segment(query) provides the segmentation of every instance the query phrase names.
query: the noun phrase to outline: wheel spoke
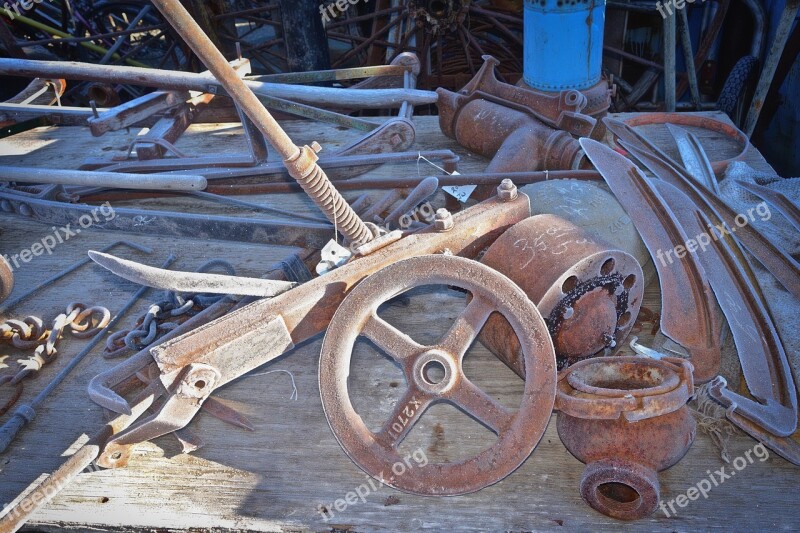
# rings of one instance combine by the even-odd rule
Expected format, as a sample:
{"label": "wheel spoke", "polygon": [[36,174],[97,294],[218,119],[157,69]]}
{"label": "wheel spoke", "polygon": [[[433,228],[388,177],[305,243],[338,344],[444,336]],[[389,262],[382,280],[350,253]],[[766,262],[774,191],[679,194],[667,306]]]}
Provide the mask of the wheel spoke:
{"label": "wheel spoke", "polygon": [[417,343],[407,335],[385,321],[373,313],[365,325],[361,333],[369,339],[388,355],[399,363],[404,364],[408,358],[423,351],[424,347]]}
{"label": "wheel spoke", "polygon": [[457,317],[454,323],[441,342],[440,347],[449,353],[462,358],[473,342],[491,314],[494,308],[480,296],[473,295],[473,299],[469,303],[462,313]]}
{"label": "wheel spoke", "polygon": [[465,377],[462,377],[461,383],[449,394],[449,401],[464,410],[476,419],[484,424],[497,434],[509,428],[513,422],[516,413],[502,405]]}
{"label": "wheel spoke", "polygon": [[407,391],[395,406],[389,418],[380,431],[374,435],[376,440],[384,445],[395,448],[399,445],[421,417],[427,408],[431,401],[429,397],[422,393],[413,386],[409,386]]}

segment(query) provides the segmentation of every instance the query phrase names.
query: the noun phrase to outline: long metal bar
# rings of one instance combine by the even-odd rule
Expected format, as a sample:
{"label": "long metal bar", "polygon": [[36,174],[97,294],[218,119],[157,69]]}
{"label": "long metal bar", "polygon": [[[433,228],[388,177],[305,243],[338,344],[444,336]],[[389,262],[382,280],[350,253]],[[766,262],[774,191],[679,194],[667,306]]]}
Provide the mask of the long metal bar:
{"label": "long metal bar", "polygon": [[663,39],[664,73],[665,107],[667,112],[671,112],[675,111],[676,101],[676,16],[669,16],[663,21],[664,35]]}
{"label": "long metal bar", "polygon": [[97,171],[68,170],[47,168],[0,166],[0,181],[24,183],[53,184],[131,189],[191,191],[206,189],[207,180],[201,175],[148,174],[137,174]]}
{"label": "long metal bar", "polygon": [[752,136],[771,85],[781,57],[789,37],[795,19],[800,8],[800,0],[787,0],[780,17],[773,42],[766,60],[743,128],[748,137]]}
{"label": "long metal bar", "polygon": [[[151,87],[170,90],[190,90],[217,93],[222,89],[222,83],[212,75],[146,68],[73,62],[45,61],[0,58],[0,74],[27,77],[60,78],[87,81],[94,81]],[[400,107],[406,100],[416,106],[436,103],[439,99],[435,92],[413,89],[346,89],[286,84],[279,84],[251,81],[241,82],[257,95],[273,96],[312,105],[362,109]]]}
{"label": "long metal bar", "polygon": [[[511,179],[516,184],[522,185],[558,179],[575,179],[585,181],[602,181],[602,177],[597,171],[542,171],[470,174],[457,174],[441,176],[436,176],[440,187],[450,186],[485,185],[499,185],[503,179]],[[428,176],[424,174],[420,176],[409,176],[385,178],[355,178],[335,181],[338,189],[342,191],[368,189],[387,189],[415,187]],[[283,193],[291,193],[301,191],[298,185],[290,183],[226,184],[222,182],[211,181],[207,188],[208,192],[219,194],[232,194],[237,195]]]}
{"label": "long metal bar", "polygon": [[[297,221],[280,221],[190,213],[137,209],[114,207],[113,217],[97,216],[99,220],[92,225],[93,229],[107,230],[156,235],[163,238],[178,237],[194,239],[223,240],[256,244],[266,244],[321,249],[333,236],[330,225],[309,223]],[[23,212],[34,220],[64,228],[76,227],[81,217],[97,215],[98,207],[82,204],[70,204],[27,196],[8,189],[0,189],[0,199],[4,199],[3,206],[17,213]]]}
{"label": "long metal bar", "polygon": [[688,79],[690,90],[692,104],[696,110],[700,110],[700,94],[696,70],[694,62],[694,57],[691,40],[687,9],[676,9],[679,15],[681,24],[680,33],[680,38]]}
{"label": "long metal bar", "polygon": [[330,70],[326,70],[247,76],[245,80],[287,84],[305,84],[332,81],[340,81],[381,76],[401,76],[412,67],[401,65],[381,65],[377,66],[360,67]]}
{"label": "long metal bar", "polygon": [[312,200],[346,238],[353,243],[366,243],[373,239],[374,235],[336,190],[318,164],[316,153],[322,148],[317,145],[313,147],[305,146],[301,148],[296,145],[262,104],[246,82],[241,79],[180,2],[176,0],[153,0],[154,4],[221,84],[237,105],[263,134],[280,155],[290,174],[303,188]]}

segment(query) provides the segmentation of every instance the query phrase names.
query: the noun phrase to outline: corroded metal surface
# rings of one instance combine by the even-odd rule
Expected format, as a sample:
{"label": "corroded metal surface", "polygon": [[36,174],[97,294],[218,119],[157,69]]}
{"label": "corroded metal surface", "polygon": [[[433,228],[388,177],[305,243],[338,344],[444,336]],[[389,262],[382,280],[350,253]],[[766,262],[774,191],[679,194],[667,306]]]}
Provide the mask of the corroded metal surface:
{"label": "corroded metal surface", "polygon": [[[704,271],[693,254],[677,257],[677,249],[687,246],[689,238],[677,221],[674,214],[639,169],[623,156],[608,147],[590,139],[581,139],[581,144],[588,156],[602,174],[616,196],[624,200],[629,214],[652,256],[659,276],[662,300],[661,331],[689,352],[697,368],[706,369],[717,368],[721,357],[720,334],[721,322],[713,305],[715,300]],[[670,252],[675,252],[677,260],[671,258]],[[712,378],[704,372],[703,377]]]}
{"label": "corroded metal surface", "polygon": [[[568,221],[553,215],[538,215],[530,218],[512,227],[491,246],[481,261],[506,275],[526,292],[544,317],[555,346],[559,369],[587,357],[606,355],[622,344],[636,320],[642,301],[644,286],[643,273],[637,261],[627,253],[614,249]],[[487,347],[520,375],[525,375],[519,341],[511,333],[510,325],[502,317],[492,316],[480,338]]]}
{"label": "corroded metal surface", "polygon": [[[709,281],[732,332],[746,382],[755,402],[727,389],[721,381],[717,381],[710,391],[713,397],[735,411],[757,422],[765,429],[779,436],[787,436],[795,431],[797,423],[797,401],[794,383],[782,343],[769,314],[746,275],[739,267],[730,249],[725,242],[709,236],[706,232],[710,224],[688,197],[666,182],[654,181],[655,186],[668,203],[687,233],[708,236],[709,248],[698,252],[696,256],[708,275]],[[718,374],[718,366],[705,369],[696,369],[695,375],[711,378]]]}
{"label": "corroded metal surface", "polygon": [[695,437],[696,424],[686,405],[693,392],[692,364],[682,359],[666,358],[658,361],[641,357],[595,358],[580,362],[559,374],[555,407],[559,411],[557,425],[559,436],[567,449],[577,458],[586,464],[581,483],[581,493],[587,503],[599,512],[615,518],[629,520],[648,517],[655,510],[660,499],[657,472],[676,464],[687,452]]}
{"label": "corroded metal surface", "polygon": [[[658,177],[673,185],[689,197],[703,212],[710,221],[717,226],[717,232],[730,237],[731,228],[737,227],[736,238],[768,269],[789,292],[800,299],[800,264],[790,256],[775,246],[750,224],[742,226],[736,223],[737,213],[712,192],[697,182],[682,168],[646,139],[626,124],[606,117],[604,121],[610,131],[620,139],[620,144]],[[746,261],[738,252],[740,265]],[[757,286],[756,278],[751,275],[751,281]]]}
{"label": "corroded metal surface", "polygon": [[0,255],[0,302],[3,302],[12,292],[14,285],[14,277],[12,269],[6,258]]}
{"label": "corroded metal surface", "polygon": [[[451,256],[434,255],[416,257],[395,263],[372,275],[358,285],[342,303],[331,321],[321,349],[319,380],[323,406],[332,431],[347,454],[357,465],[384,484],[412,493],[430,495],[455,495],[473,492],[503,479],[524,462],[540,440],[549,420],[555,392],[555,356],[544,320],[520,288],[503,275],[475,261]],[[454,404],[491,429],[499,437],[494,445],[471,458],[455,463],[430,464],[408,470],[401,476],[394,475],[392,465],[402,461],[398,446],[431,404],[442,400]],[[515,411],[502,405],[468,379],[462,369],[462,359],[493,311],[503,314],[521,343],[525,370],[525,390],[519,410]],[[417,286],[439,284],[467,289],[473,297],[442,339],[432,346],[422,346],[377,316],[377,309],[382,303]],[[347,388],[353,346],[360,334],[367,337],[398,364],[406,376],[407,389],[379,431],[372,432],[353,408]],[[440,380],[429,378],[425,369],[432,364],[443,366],[445,375]]]}
{"label": "corroded metal surface", "polygon": [[364,244],[375,237],[330,182],[322,168],[317,163],[317,153],[321,148],[316,142],[302,147],[297,147],[281,127],[199,26],[180,2],[172,0],[154,0],[154,4],[211,72],[242,111],[268,140],[281,157],[290,175],[297,181],[312,200],[346,238],[352,242]]}

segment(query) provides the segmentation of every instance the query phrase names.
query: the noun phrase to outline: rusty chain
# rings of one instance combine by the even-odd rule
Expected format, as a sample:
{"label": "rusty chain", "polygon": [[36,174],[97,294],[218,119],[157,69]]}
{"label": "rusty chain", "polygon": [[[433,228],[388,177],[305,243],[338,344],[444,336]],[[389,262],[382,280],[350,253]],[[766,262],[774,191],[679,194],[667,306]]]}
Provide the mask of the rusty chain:
{"label": "rusty chain", "polygon": [[[0,417],[4,414],[17,402],[23,391],[23,382],[37,374],[46,365],[54,361],[58,353],[56,345],[63,337],[65,331],[69,329],[74,337],[81,339],[91,338],[106,326],[112,318],[109,309],[98,306],[88,306],[82,303],[73,302],[68,305],[64,313],[59,314],[54,320],[51,327],[47,327],[41,317],[29,316],[21,320],[10,319],[0,325],[0,342],[7,343],[20,350],[34,350],[33,355],[16,361],[19,366],[17,370],[0,374],[0,387],[15,387],[11,396],[0,408]],[[9,356],[0,356],[0,368],[8,368],[4,362]]]}
{"label": "rusty chain", "polygon": [[[109,336],[106,343],[106,348],[103,355],[108,359],[121,357],[132,351],[139,351],[151,345],[168,332],[176,328],[183,322],[224,297],[220,295],[210,294],[181,294],[170,291],[165,291],[163,300],[151,305],[145,314],[136,321],[136,326],[132,329],[119,331]],[[221,260],[212,260],[201,266],[196,272],[207,273],[216,268],[223,270],[227,274],[235,276],[236,272],[234,267],[228,262]]]}

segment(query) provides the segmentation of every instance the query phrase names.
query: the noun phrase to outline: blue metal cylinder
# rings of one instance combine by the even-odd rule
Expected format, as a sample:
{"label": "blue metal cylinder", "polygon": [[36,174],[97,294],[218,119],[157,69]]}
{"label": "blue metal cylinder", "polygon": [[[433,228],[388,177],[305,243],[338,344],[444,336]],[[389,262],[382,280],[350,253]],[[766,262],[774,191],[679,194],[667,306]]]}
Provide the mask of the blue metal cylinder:
{"label": "blue metal cylinder", "polygon": [[524,81],[533,88],[544,91],[559,91],[567,89],[585,90],[600,81],[606,0],[525,0],[524,9]]}

